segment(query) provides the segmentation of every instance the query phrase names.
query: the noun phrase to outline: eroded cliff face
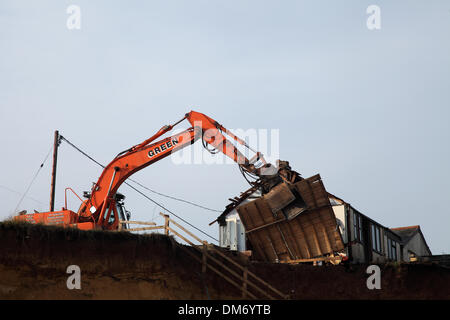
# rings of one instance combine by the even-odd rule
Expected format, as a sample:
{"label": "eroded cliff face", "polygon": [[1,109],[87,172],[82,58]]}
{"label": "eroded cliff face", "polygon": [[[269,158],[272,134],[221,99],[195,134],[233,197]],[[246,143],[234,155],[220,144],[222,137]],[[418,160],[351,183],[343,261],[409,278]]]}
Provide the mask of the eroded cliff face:
{"label": "eroded cliff face", "polygon": [[[189,256],[186,252],[173,238],[158,234],[148,235],[137,235],[123,232],[84,231],[37,225],[21,224],[5,222],[0,224],[0,299],[175,299],[179,300],[192,299],[241,299],[240,291],[210,271],[202,276],[200,264]],[[293,265],[265,263],[250,263],[249,269],[282,292],[290,295],[292,299],[450,299],[450,270],[434,265],[381,265],[381,290],[369,290],[366,285],[368,276],[365,265],[356,265],[347,270],[344,266],[331,266]],[[81,289],[68,290],[66,283],[70,274],[66,273],[68,265],[76,265],[80,267],[81,275]]]}
{"label": "eroded cliff face", "polygon": [[[138,235],[122,232],[84,231],[37,225],[10,223],[1,223],[0,228],[0,299],[205,299],[209,297],[217,299],[235,298],[240,295],[221,280],[214,277],[200,276],[201,267],[174,242],[173,238],[158,234],[146,235]],[[66,283],[71,274],[65,273],[70,265],[78,265],[81,272],[81,290],[68,290]],[[231,289],[229,293],[222,288]]]}

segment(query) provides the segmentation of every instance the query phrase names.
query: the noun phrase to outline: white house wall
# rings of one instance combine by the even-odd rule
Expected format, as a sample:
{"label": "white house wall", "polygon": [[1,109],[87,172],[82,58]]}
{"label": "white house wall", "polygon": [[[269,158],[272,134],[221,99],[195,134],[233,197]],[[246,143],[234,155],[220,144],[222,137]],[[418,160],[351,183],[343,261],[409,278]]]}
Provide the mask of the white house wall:
{"label": "white house wall", "polygon": [[227,224],[219,227],[219,243],[221,247],[226,247],[231,250],[244,251],[246,250],[246,246],[245,229],[241,221],[237,212],[234,210],[227,215],[225,221]]}
{"label": "white house wall", "polygon": [[[226,225],[219,227],[219,245],[222,247],[227,247],[231,250],[243,251],[247,250],[246,247],[246,238],[244,225],[242,223],[236,208],[235,208],[226,215],[225,219]],[[239,206],[254,200],[253,196],[257,196],[257,193],[254,193],[253,195],[243,201]]]}
{"label": "white house wall", "polygon": [[345,205],[343,204],[341,205],[336,205],[332,207],[341,233],[344,243],[348,243],[348,239],[346,223]]}

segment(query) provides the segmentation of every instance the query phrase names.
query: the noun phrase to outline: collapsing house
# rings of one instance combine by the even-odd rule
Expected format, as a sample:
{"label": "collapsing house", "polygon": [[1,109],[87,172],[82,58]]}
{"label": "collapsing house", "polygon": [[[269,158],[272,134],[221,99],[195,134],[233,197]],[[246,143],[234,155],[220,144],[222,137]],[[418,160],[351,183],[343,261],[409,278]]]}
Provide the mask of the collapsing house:
{"label": "collapsing house", "polygon": [[275,187],[275,192],[271,191],[263,195],[260,188],[256,184],[231,201],[224,211],[216,220],[219,225],[219,244],[232,250],[251,252],[252,258],[259,261],[296,263],[324,260],[339,262],[343,257],[354,263],[380,263],[390,261],[415,261],[419,257],[432,255],[419,226],[389,229],[359,212],[343,200],[327,192],[319,175],[304,179],[290,169],[288,162],[280,162],[279,166],[284,182]]}

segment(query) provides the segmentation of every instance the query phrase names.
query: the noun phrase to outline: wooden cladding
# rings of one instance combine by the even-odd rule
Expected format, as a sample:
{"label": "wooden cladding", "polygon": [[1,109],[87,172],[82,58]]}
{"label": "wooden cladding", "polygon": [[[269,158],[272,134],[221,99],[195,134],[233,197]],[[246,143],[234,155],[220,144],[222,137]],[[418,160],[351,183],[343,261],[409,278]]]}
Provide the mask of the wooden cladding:
{"label": "wooden cladding", "polygon": [[343,250],[344,246],[342,238],[336,223],[336,219],[325,188],[319,174],[289,186],[291,190],[300,195],[302,202],[307,206],[299,215],[291,216],[281,209],[275,212],[264,197],[258,199],[238,207],[237,210],[246,230],[246,234],[252,246],[254,256],[257,260],[286,262],[295,260],[315,258]]}

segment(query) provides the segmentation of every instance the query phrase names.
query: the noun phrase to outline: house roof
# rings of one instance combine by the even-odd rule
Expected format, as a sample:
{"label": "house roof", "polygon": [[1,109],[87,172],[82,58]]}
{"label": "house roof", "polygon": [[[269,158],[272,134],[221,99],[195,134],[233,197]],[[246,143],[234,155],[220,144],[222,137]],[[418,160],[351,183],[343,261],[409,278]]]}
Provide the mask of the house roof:
{"label": "house roof", "polygon": [[[336,201],[336,204],[347,204],[347,202],[346,202],[342,199],[329,192],[327,192],[330,199],[330,200],[332,199]],[[333,206],[333,203],[332,204]]]}
{"label": "house roof", "polygon": [[418,225],[414,225],[416,226],[399,227],[395,228],[391,228],[391,229],[402,237],[402,239],[407,239],[408,242],[410,238],[411,238],[420,230],[420,226]]}
{"label": "house roof", "polygon": [[[224,223],[224,220],[227,215],[244,201],[250,197],[252,195],[258,190],[258,186],[252,186],[252,187],[241,193],[242,194],[238,197],[230,198],[231,203],[227,205],[224,211],[218,216],[216,220],[212,221],[209,225],[211,225],[215,223],[215,222]],[[337,200],[335,204],[346,204],[346,202],[342,199],[328,192],[327,192],[330,199],[331,200],[332,199]]]}
{"label": "house roof", "polygon": [[391,230],[400,236],[402,240],[402,243],[405,244],[409,242],[418,232],[422,238],[425,245],[427,249],[430,253],[431,255],[431,251],[429,247],[421,230],[420,225],[415,225],[413,226],[399,227],[395,228],[391,228]]}
{"label": "house roof", "polygon": [[343,205],[343,204],[347,205],[355,212],[362,216],[369,221],[374,224],[382,228],[390,234],[392,239],[393,238],[397,241],[401,241],[402,239],[400,235],[392,230],[392,229],[388,228],[376,221],[366,215],[362,213],[358,210],[354,208],[351,204],[333,194],[329,192],[327,192],[330,199],[330,202],[333,206],[338,205]]}

